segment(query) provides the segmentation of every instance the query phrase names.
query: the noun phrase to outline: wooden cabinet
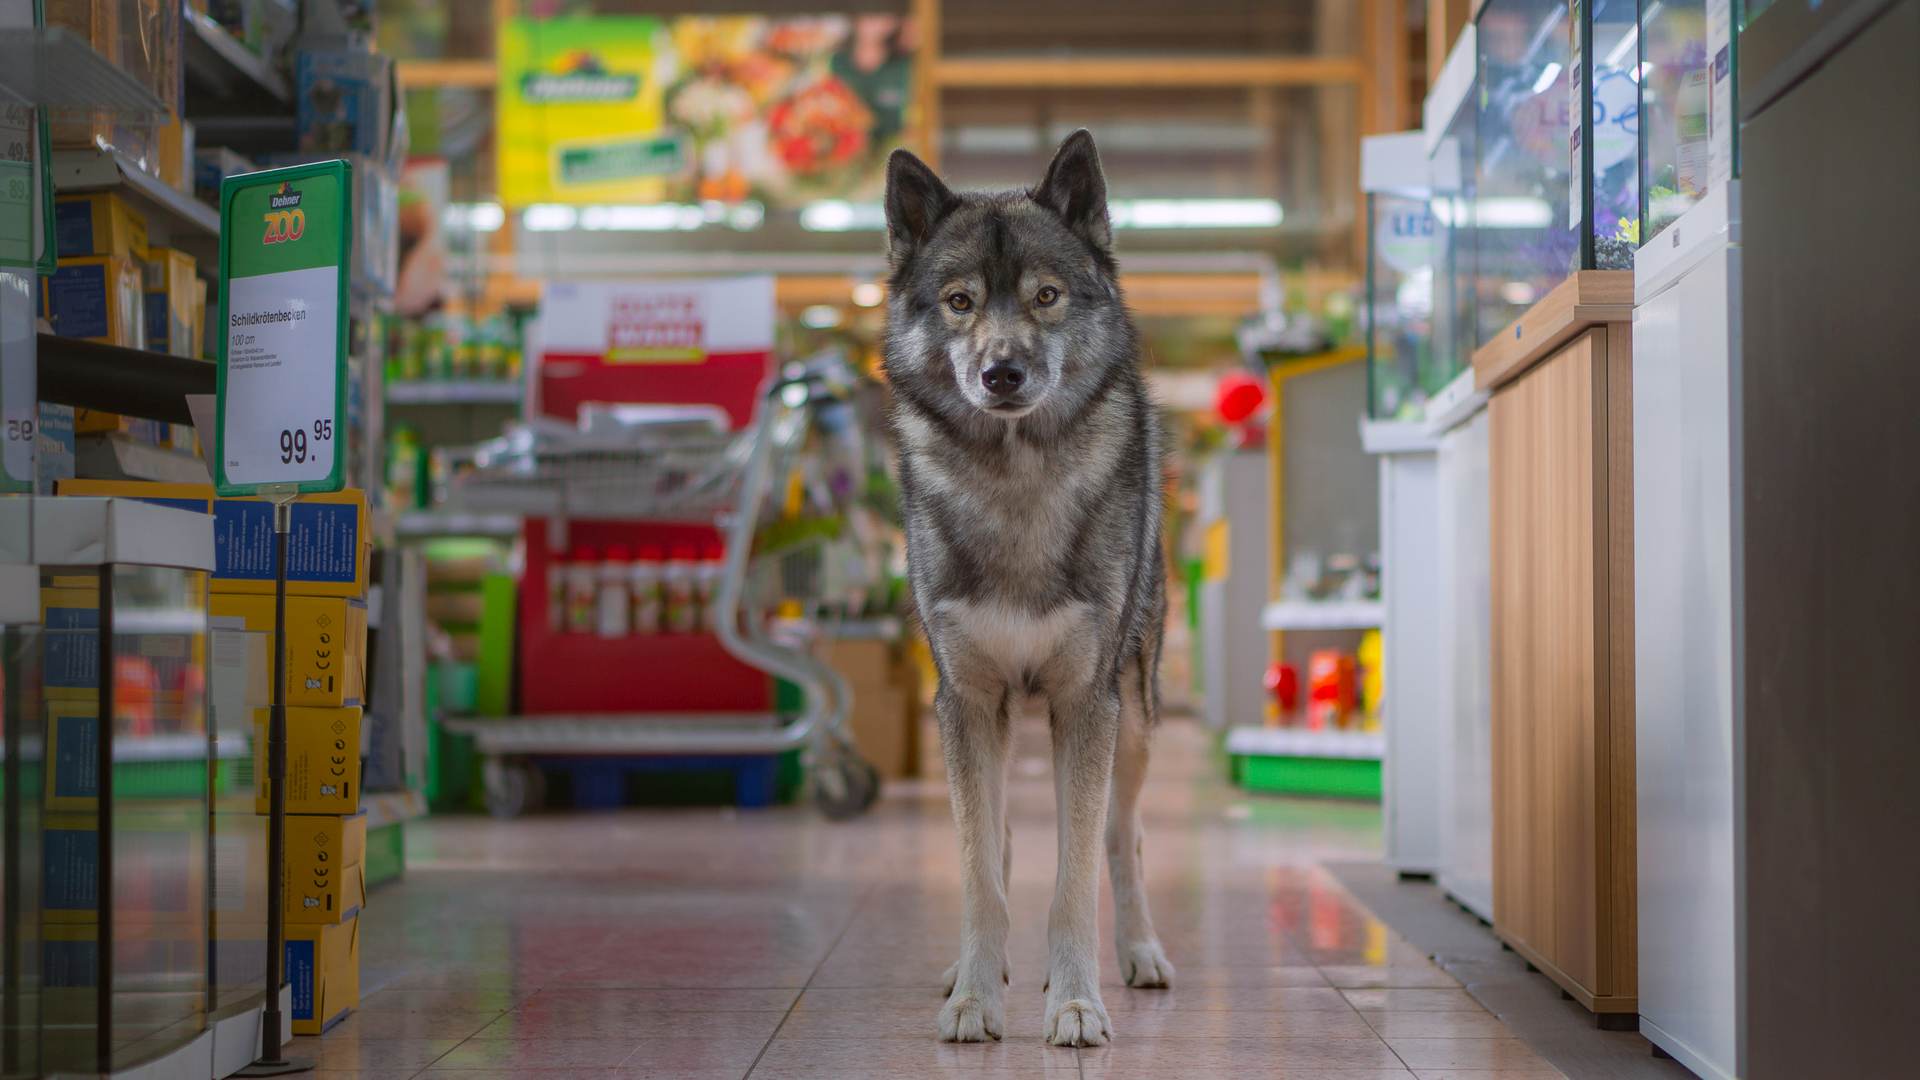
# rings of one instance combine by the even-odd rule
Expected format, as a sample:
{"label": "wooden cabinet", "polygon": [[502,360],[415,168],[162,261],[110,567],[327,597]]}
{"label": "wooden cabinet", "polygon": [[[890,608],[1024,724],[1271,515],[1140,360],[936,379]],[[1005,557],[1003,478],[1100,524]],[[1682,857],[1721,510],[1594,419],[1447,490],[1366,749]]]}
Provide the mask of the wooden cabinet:
{"label": "wooden cabinet", "polygon": [[1494,926],[1504,941],[1603,1019],[1636,1012],[1636,908],[1632,572],[1631,275],[1626,272],[1582,272],[1552,293],[1475,356],[1476,380],[1493,391],[1489,406],[1490,443]]}

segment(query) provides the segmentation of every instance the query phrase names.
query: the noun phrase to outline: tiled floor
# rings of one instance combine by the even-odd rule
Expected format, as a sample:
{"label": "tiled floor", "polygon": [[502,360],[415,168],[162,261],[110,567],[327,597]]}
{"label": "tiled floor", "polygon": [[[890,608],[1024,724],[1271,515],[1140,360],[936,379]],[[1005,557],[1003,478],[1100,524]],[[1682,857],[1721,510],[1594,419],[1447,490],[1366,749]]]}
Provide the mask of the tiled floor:
{"label": "tiled floor", "polygon": [[325,1038],[300,1040],[297,1052],[317,1059],[322,1075],[487,1077],[559,1074],[687,1080],[855,1080],[904,1077],[1309,1077],[1327,1080],[1521,1080],[1561,1076],[1443,973],[1359,906],[1318,863],[1378,855],[1377,807],[1243,798],[1222,782],[1197,730],[1171,719],[1157,741],[1146,806],[1147,868],[1154,916],[1178,976],[1168,992],[1124,988],[1102,948],[1115,1043],[1083,1051],[1045,1046],[1041,1037],[1046,918],[1054,870],[1053,804],[1041,726],[1023,725],[1014,786],[1013,977],[1005,1041],[981,1045],[940,1044],[934,1036],[942,970],[958,955],[958,849],[941,784],[900,785],[866,819],[833,826],[803,809],[741,814],[716,811],[631,812],[605,816],[547,815],[505,824],[474,818],[440,818],[409,831],[409,878],[375,893],[363,921],[363,1008]]}

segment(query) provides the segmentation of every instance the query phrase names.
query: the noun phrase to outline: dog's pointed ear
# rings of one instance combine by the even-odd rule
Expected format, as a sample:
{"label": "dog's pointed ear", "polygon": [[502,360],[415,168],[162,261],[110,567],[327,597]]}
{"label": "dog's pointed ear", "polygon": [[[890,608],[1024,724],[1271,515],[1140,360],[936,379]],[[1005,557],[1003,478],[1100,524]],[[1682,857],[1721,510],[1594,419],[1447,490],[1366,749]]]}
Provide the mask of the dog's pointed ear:
{"label": "dog's pointed ear", "polygon": [[1066,139],[1056,153],[1041,184],[1032,192],[1033,200],[1057,212],[1070,228],[1102,250],[1110,248],[1111,239],[1105,179],[1092,136],[1086,129],[1079,129]]}
{"label": "dog's pointed ear", "polygon": [[935,227],[957,200],[951,191],[924,162],[905,149],[895,149],[889,157],[886,172],[885,212],[890,256],[897,262],[904,259],[926,241]]}

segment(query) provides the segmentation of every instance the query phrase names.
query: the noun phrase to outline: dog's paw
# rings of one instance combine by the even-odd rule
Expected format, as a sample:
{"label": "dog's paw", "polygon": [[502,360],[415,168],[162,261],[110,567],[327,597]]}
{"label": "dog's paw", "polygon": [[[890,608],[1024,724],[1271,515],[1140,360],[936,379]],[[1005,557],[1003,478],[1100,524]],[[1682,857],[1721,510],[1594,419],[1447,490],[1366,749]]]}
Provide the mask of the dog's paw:
{"label": "dog's paw", "polygon": [[1135,988],[1169,988],[1174,974],[1174,969],[1158,941],[1150,939],[1144,941],[1120,944],[1118,957],[1121,972],[1127,986]]}
{"label": "dog's paw", "polygon": [[1069,1047],[1087,1047],[1107,1045],[1111,1038],[1111,1024],[1107,1011],[1097,994],[1069,999],[1057,1005],[1049,1004],[1045,1025],[1045,1033],[1048,1044]]}
{"label": "dog's paw", "polygon": [[1003,1004],[998,1001],[988,1001],[970,994],[961,994],[950,998],[939,1014],[938,1023],[940,1039],[946,1042],[981,1042],[1001,1039],[1005,1029]]}

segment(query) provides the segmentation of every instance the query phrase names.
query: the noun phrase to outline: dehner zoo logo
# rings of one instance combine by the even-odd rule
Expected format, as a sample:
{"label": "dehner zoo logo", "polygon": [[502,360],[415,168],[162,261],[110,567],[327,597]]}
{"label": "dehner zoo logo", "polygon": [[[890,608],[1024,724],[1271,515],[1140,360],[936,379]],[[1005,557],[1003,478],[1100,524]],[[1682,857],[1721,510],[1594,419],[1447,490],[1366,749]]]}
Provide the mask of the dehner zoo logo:
{"label": "dehner zoo logo", "polygon": [[302,193],[292,188],[289,183],[284,182],[269,197],[269,209],[263,216],[265,227],[263,244],[270,245],[298,240],[304,234],[305,214],[300,207]]}

